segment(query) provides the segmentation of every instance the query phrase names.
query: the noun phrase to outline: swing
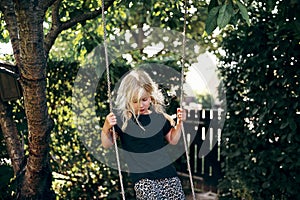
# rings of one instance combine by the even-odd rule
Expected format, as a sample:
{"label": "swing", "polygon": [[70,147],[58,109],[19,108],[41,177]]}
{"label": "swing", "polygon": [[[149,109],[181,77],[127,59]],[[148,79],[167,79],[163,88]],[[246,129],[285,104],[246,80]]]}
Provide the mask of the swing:
{"label": "swing", "polygon": [[[112,103],[111,90],[110,84],[111,85],[109,69],[108,58],[106,39],[107,32],[106,29],[106,22],[104,10],[104,0],[102,0],[102,23],[104,32],[103,35],[104,50],[105,58],[106,73],[107,79],[107,89],[109,104],[109,109],[111,113],[113,109]],[[184,73],[185,56],[186,38],[186,25],[187,5],[186,7],[187,1],[185,0],[184,9],[185,10],[184,17],[183,37],[182,54],[183,52],[181,64],[182,65],[181,70],[181,83],[180,102],[180,107],[182,110],[183,95]],[[190,162],[189,158],[187,140],[186,142],[186,137],[183,124],[181,124],[181,128],[185,151],[187,161],[187,165],[191,187],[193,200],[196,200],[195,195],[194,189],[193,180],[191,172]],[[125,200],[125,195],[121,170],[120,163],[118,148],[116,140],[117,140],[114,127],[112,127],[113,135],[113,139],[115,148],[117,164],[120,183],[122,199]]]}

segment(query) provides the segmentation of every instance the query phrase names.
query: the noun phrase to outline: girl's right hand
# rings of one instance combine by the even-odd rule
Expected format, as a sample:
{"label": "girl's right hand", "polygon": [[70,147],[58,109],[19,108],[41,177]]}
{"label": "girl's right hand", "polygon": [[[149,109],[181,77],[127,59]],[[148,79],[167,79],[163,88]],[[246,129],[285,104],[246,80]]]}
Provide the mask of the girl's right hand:
{"label": "girl's right hand", "polygon": [[112,138],[117,138],[118,136],[118,135],[115,131],[115,135],[113,135],[112,127],[117,124],[117,120],[115,115],[112,112],[107,115],[102,129],[101,136],[102,136],[101,138],[102,144],[104,148],[108,148],[112,146],[114,142],[114,139]]}
{"label": "girl's right hand", "polygon": [[109,113],[106,117],[105,123],[104,124],[104,128],[109,130],[110,129],[115,125],[117,124],[117,120],[115,115],[113,114],[115,113],[110,112],[112,113]]}

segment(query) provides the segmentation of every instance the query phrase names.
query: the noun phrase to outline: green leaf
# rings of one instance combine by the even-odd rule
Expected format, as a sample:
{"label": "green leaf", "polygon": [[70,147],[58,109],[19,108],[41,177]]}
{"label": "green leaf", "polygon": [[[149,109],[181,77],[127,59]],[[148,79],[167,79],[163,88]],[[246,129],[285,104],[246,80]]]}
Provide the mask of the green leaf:
{"label": "green leaf", "polygon": [[220,28],[224,28],[230,21],[232,15],[231,14],[229,11],[229,5],[225,5],[227,4],[224,5],[220,8],[219,13],[217,20],[217,24]]}
{"label": "green leaf", "polygon": [[259,110],[259,108],[255,108],[252,110],[252,114],[255,115]]}
{"label": "green leaf", "polygon": [[280,129],[282,129],[286,128],[289,124],[289,122],[285,122],[287,123],[282,123],[280,127]]}
{"label": "green leaf", "polygon": [[208,11],[209,11],[213,8],[218,6],[218,0],[211,0],[208,6]]}
{"label": "green leaf", "polygon": [[295,131],[297,129],[297,125],[294,120],[293,118],[288,118],[289,125],[292,130]]}
{"label": "green leaf", "polygon": [[267,3],[268,10],[271,11],[273,10],[276,4],[276,1],[270,0],[268,0]]}
{"label": "green leaf", "polygon": [[221,6],[218,6],[213,8],[209,11],[208,16],[206,20],[205,30],[209,36],[209,34],[210,34],[216,29],[217,25],[217,17],[220,7]]}
{"label": "green leaf", "polygon": [[262,185],[263,188],[269,188],[270,187],[270,183],[268,182],[264,182]]}
{"label": "green leaf", "polygon": [[241,155],[241,152],[238,150],[236,151],[233,153],[232,152],[232,157],[237,157]]}
{"label": "green leaf", "polygon": [[249,17],[247,10],[247,8],[239,1],[237,1],[237,4],[239,8],[241,14],[243,18],[246,22],[248,25],[249,26],[250,26],[250,22]]}

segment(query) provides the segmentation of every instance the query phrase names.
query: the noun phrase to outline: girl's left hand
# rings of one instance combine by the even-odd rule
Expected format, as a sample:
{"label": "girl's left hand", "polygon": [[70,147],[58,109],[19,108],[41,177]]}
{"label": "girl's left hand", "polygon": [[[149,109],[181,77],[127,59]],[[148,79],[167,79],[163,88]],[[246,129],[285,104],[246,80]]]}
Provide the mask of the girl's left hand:
{"label": "girl's left hand", "polygon": [[182,121],[185,121],[186,119],[186,111],[185,110],[181,108],[177,108],[177,121],[178,123]]}

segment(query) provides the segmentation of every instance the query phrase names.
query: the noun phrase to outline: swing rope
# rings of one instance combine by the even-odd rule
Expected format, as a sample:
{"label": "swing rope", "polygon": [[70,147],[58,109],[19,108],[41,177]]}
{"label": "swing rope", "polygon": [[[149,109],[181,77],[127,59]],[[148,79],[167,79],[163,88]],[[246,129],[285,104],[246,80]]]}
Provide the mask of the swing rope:
{"label": "swing rope", "polygon": [[[182,51],[182,55],[181,66],[182,64],[181,71],[181,76],[180,103],[180,107],[182,110],[183,105],[182,105],[184,97],[183,91],[184,79],[184,68],[186,56],[186,24],[187,6],[187,0],[185,0],[184,9],[184,17],[183,32]],[[189,152],[186,136],[183,124],[182,122],[181,126],[182,134],[185,150],[186,158],[187,162],[188,174],[189,172],[190,185],[191,187],[193,200],[196,200],[195,196],[193,180],[192,176],[190,163]]]}
{"label": "swing rope", "polygon": [[[107,32],[106,29],[106,22],[104,8],[104,0],[102,0],[102,23],[104,32],[103,35],[104,50],[105,58],[106,73],[107,79],[107,86],[108,92],[107,90],[108,95],[109,105],[110,112],[114,111],[113,110],[111,93],[111,89],[110,72],[108,61],[108,57],[106,39]],[[125,200],[125,194],[124,189],[122,176],[120,164],[119,154],[118,150],[117,139],[114,126],[113,128],[112,126],[113,138],[116,156],[118,171],[121,189],[122,199]]]}

